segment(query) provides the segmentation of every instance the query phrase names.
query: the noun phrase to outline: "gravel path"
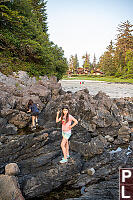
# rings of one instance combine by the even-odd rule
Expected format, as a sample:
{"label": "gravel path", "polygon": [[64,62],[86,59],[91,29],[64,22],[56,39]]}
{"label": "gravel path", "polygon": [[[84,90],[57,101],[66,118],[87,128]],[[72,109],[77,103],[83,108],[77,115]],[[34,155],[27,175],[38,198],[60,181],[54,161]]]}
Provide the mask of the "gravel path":
{"label": "gravel path", "polygon": [[63,90],[68,91],[75,92],[79,90],[87,88],[88,89],[90,94],[92,95],[96,95],[99,91],[103,91],[104,92],[112,98],[130,97],[133,97],[133,84],[125,83],[114,83],[102,81],[84,80],[60,80],[59,82],[61,83]]}

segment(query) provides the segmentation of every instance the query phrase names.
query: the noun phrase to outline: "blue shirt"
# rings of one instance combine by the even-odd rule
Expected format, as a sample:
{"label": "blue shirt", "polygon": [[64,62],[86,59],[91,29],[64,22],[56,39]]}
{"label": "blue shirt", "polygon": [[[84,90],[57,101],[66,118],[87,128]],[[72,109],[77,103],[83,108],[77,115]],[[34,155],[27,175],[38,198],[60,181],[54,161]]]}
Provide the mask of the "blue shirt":
{"label": "blue shirt", "polygon": [[37,108],[36,104],[32,104],[31,106],[30,104],[29,110],[30,108],[33,113],[39,112],[38,108]]}

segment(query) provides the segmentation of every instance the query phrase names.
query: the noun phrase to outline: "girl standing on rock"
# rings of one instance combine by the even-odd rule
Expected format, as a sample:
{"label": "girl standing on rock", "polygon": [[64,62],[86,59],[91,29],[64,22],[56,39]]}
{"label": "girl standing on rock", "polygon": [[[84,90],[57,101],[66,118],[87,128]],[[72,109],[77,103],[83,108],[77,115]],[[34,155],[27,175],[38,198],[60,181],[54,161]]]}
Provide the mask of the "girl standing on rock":
{"label": "girl standing on rock", "polygon": [[35,105],[31,99],[30,99],[28,103],[28,109],[30,109],[26,112],[31,112],[32,118],[32,125],[31,129],[34,130],[36,129],[36,126],[38,126],[38,119],[39,111],[36,105],[36,103]]}
{"label": "girl standing on rock", "polygon": [[[56,122],[57,124],[60,120],[62,123],[62,136],[63,136],[61,144],[62,151],[64,156],[60,162],[61,163],[65,163],[67,162],[69,157],[70,157],[69,154],[69,146],[68,139],[70,138],[71,134],[71,130],[77,123],[78,125],[78,122],[73,116],[69,114],[69,110],[67,106],[64,106],[62,109],[61,117],[59,119],[59,112],[58,110],[56,118]],[[71,124],[73,120],[74,123],[71,126]]]}

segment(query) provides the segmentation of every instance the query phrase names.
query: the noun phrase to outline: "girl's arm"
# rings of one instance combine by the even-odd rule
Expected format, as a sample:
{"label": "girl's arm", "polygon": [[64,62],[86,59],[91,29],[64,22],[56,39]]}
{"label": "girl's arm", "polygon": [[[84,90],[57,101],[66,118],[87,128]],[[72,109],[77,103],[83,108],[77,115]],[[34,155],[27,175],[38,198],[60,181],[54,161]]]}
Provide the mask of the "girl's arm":
{"label": "girl's arm", "polygon": [[31,112],[31,109],[30,109],[26,112]]}
{"label": "girl's arm", "polygon": [[57,111],[56,119],[56,123],[58,123],[60,121],[59,117],[59,113],[61,112]]}
{"label": "girl's arm", "polygon": [[79,123],[78,122],[73,116],[73,119],[71,119],[75,122],[69,127],[72,128]]}

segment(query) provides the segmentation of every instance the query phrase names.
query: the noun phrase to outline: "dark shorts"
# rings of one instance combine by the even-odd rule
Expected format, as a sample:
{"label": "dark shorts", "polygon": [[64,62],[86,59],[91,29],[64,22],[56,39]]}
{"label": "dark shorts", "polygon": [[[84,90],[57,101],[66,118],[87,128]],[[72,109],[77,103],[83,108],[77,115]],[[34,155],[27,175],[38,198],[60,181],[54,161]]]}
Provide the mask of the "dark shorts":
{"label": "dark shorts", "polygon": [[32,112],[31,115],[34,116],[38,116],[39,114],[39,112]]}

